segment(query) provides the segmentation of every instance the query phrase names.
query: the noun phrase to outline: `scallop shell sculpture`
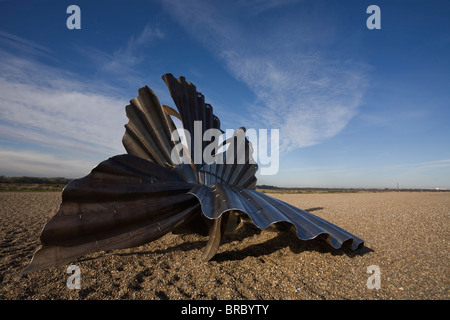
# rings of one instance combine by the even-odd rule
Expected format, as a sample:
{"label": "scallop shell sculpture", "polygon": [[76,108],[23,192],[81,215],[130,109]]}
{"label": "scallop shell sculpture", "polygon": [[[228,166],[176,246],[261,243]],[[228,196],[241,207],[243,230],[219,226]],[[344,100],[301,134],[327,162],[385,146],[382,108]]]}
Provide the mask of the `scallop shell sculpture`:
{"label": "scallop shell sculpture", "polygon": [[[146,86],[140,89],[136,98],[132,99],[126,109],[128,120],[122,142],[128,154],[115,156],[102,162],[85,177],[70,182],[62,191],[62,202],[54,217],[45,225],[40,237],[42,245],[35,253],[29,265],[25,268],[24,273],[69,263],[79,257],[97,251],[135,247],[157,239],[169,232],[182,229],[186,232],[209,233],[209,239],[201,256],[204,261],[210,260],[217,251],[229,220],[238,218],[261,229],[283,222],[294,226],[299,239],[308,240],[320,236],[336,249],[345,245],[354,250],[363,246],[363,240],[333,224],[317,216],[255,190],[257,166],[251,158],[251,152],[245,152],[246,157],[244,163],[230,162],[207,164],[182,163],[181,159],[173,159],[172,151],[175,145],[170,136],[176,128],[171,116],[178,118],[187,131],[194,132],[194,121],[202,121],[201,134],[211,128],[220,129],[219,119],[193,84],[186,82],[184,76],[176,79],[170,74],[165,74],[163,79],[178,110],[161,104],[152,90]],[[233,144],[235,149],[244,148],[251,151],[251,143],[245,138],[243,145]],[[230,153],[229,149],[217,155],[225,158]],[[185,153],[193,159],[193,149]]]}

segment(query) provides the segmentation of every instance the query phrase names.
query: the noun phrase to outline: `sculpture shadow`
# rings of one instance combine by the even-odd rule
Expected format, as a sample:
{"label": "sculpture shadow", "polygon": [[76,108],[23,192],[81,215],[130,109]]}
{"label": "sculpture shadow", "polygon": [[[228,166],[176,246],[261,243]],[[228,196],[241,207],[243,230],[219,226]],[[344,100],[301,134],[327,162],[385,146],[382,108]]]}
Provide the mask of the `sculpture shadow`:
{"label": "sculpture shadow", "polygon": [[[346,255],[349,257],[361,256],[375,251],[365,246],[352,251],[346,242],[340,249],[336,249],[326,242],[324,234],[310,240],[302,240],[298,238],[295,232],[295,228],[289,224],[289,227],[282,223],[271,227],[266,230],[262,230],[256,227],[248,225],[232,233],[226,234],[222,241],[222,245],[234,242],[241,242],[247,238],[259,235],[262,232],[277,232],[276,236],[264,242],[250,245],[244,248],[219,252],[210,261],[222,262],[227,261],[237,261],[242,260],[248,257],[264,257],[276,252],[285,248],[289,248],[291,252],[298,254],[305,251],[314,251],[320,253],[331,253],[331,255]],[[202,251],[208,241],[207,240],[188,241],[163,249],[150,250],[137,252],[129,252],[127,253],[110,251],[109,254],[119,256],[126,256],[154,254],[166,254],[174,252],[184,252],[197,249]],[[308,208],[304,211],[310,212],[324,209],[322,207]],[[81,258],[80,261],[85,261],[95,259],[100,257]]]}
{"label": "sculpture shadow", "polygon": [[[314,251],[322,254],[329,253],[334,256],[346,255],[349,257],[361,256],[374,251],[368,247],[364,246],[353,251],[345,245],[339,249],[335,249],[330,245],[320,236],[314,239],[308,240],[300,240],[292,230],[289,231],[279,231],[276,236],[264,242],[250,245],[241,249],[223,251],[216,254],[211,260],[216,262],[235,261],[243,260],[249,257],[263,257],[272,254],[285,248],[289,248],[292,253],[297,254],[306,251]],[[152,254],[166,254],[174,252],[184,252],[197,249],[202,251],[206,244],[207,240],[185,242],[165,249],[150,250],[137,252],[130,252],[126,253],[109,251],[108,254],[122,257],[129,256],[136,256]],[[263,231],[250,229],[242,232],[226,235],[223,244],[244,240],[246,238],[257,235]],[[78,261],[86,261],[101,258],[101,254],[99,256],[82,258]]]}
{"label": "sculpture shadow", "polygon": [[[331,253],[332,256],[345,254],[349,257],[361,256],[374,251],[366,246],[353,250],[344,244],[340,249],[335,249],[325,241],[325,237],[318,236],[314,239],[308,240],[300,240],[292,230],[288,231],[281,231],[274,237],[262,243],[254,244],[241,249],[225,251],[217,254],[210,260],[220,262],[242,260],[250,256],[253,257],[264,257],[276,252],[285,248],[289,248],[291,252],[298,254],[305,251],[313,251],[321,253]],[[226,242],[236,241],[237,239],[233,237],[228,237]]]}
{"label": "sculpture shadow", "polygon": [[[222,252],[216,254],[211,260],[219,262],[226,261],[242,260],[250,256],[255,257],[262,257],[273,253],[288,247],[292,253],[298,254],[304,251],[313,251],[321,253],[330,253],[333,255],[341,255],[345,254],[349,257],[361,256],[374,251],[365,245],[355,250],[350,249],[350,241],[344,243],[341,248],[337,249],[333,248],[330,244],[326,242],[326,236],[322,235],[310,240],[303,240],[299,239],[293,226],[288,223],[278,225],[278,234],[274,237],[262,243],[254,244],[241,249]],[[263,232],[256,228],[248,228],[244,231],[227,235],[222,243],[227,243],[235,241],[241,241],[250,236]],[[306,208],[305,211],[310,212],[316,211],[324,209],[323,207]],[[277,228],[268,228],[272,230]]]}

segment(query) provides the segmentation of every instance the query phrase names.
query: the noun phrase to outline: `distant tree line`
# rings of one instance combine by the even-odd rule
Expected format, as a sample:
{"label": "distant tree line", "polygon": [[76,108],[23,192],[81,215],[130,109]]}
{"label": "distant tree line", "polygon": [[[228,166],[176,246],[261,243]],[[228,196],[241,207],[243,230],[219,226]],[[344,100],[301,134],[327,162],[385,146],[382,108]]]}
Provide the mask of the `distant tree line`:
{"label": "distant tree line", "polygon": [[72,180],[62,177],[47,178],[43,177],[29,177],[25,176],[21,177],[10,177],[0,176],[0,183],[11,183],[32,184],[67,184]]}
{"label": "distant tree line", "polygon": [[256,187],[254,188],[259,189],[279,189],[278,187],[269,185],[256,185]]}

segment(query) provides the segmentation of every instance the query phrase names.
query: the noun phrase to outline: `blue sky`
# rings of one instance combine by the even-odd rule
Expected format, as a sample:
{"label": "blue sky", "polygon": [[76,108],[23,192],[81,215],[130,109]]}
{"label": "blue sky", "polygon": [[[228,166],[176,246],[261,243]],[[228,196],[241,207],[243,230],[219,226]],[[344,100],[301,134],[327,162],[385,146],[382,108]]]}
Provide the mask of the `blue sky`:
{"label": "blue sky", "polygon": [[[127,120],[124,108],[142,86],[147,85],[153,89],[163,104],[174,105],[160,76],[169,72],[177,77],[182,75],[195,84],[220,118],[223,129],[251,128],[280,129],[280,168],[275,176],[258,176],[258,184],[304,187],[359,187],[396,188],[397,184],[406,188],[450,188],[450,21],[450,1],[279,0],[221,1],[30,1],[0,1],[0,176],[61,176],[76,178],[86,175],[97,163],[117,154],[125,153],[121,140]],[[73,3],[81,8],[81,30],[68,30],[66,8]],[[381,29],[368,30],[366,8],[373,3],[381,8]]]}

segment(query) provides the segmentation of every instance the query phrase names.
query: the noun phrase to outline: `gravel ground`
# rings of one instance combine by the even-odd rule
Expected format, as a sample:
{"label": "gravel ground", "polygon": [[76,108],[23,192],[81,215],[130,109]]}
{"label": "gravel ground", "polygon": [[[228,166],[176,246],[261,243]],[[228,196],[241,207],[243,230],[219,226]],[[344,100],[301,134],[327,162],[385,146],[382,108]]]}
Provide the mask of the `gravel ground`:
{"label": "gravel ground", "polygon": [[[221,299],[243,300],[248,299],[339,299],[450,299],[449,262],[449,229],[450,193],[416,192],[385,192],[381,193],[319,194],[270,194],[275,197],[311,212],[365,239],[365,247],[354,252],[350,250],[336,250],[319,240],[301,241],[292,233],[279,233],[271,231],[241,230],[227,236],[217,255],[208,263],[199,262],[199,257],[208,238],[200,236],[168,234],[153,242],[137,248],[94,253],[72,262],[80,268],[81,289],[68,289],[66,282],[69,276],[66,266],[37,271],[21,277],[20,272],[29,262],[33,253],[39,246],[39,235],[44,225],[57,211],[61,198],[61,193],[0,193],[1,242],[0,247],[0,299]],[[369,289],[368,284],[376,284],[367,269],[371,265],[379,266],[380,289]]]}

